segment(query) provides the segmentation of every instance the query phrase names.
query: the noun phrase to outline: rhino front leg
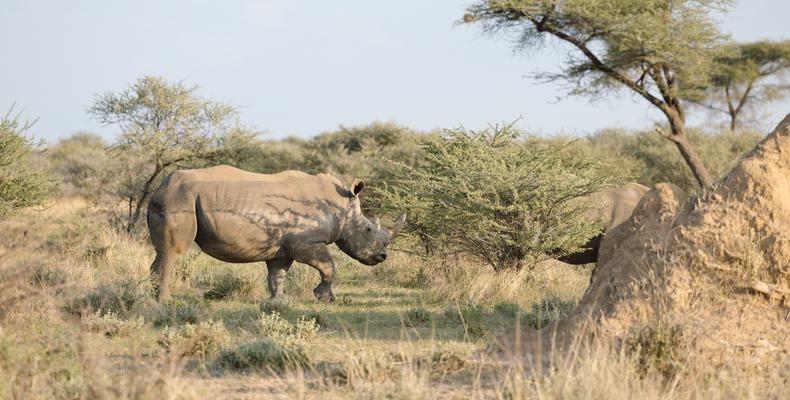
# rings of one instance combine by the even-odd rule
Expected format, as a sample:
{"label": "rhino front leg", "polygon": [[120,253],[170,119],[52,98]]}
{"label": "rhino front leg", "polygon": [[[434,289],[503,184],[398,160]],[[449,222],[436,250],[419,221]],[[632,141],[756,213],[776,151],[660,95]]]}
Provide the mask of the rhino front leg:
{"label": "rhino front leg", "polygon": [[312,291],[318,300],[331,302],[336,299],[332,291],[332,284],[335,274],[335,265],[329,253],[325,244],[319,243],[310,245],[301,247],[293,250],[295,260],[301,263],[305,263],[318,270],[321,277],[321,281],[317,287]]}
{"label": "rhino front leg", "polygon": [[268,287],[271,298],[281,298],[283,295],[284,286],[288,271],[293,261],[292,259],[275,259],[273,260],[267,261],[268,274],[267,278],[268,282]]}

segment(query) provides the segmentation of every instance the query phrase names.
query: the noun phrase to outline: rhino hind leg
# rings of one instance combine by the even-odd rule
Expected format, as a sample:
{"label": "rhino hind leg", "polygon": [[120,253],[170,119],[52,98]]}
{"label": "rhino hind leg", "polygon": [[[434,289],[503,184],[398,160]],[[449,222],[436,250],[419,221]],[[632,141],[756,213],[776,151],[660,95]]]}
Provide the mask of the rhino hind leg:
{"label": "rhino hind leg", "polygon": [[148,223],[151,241],[156,251],[156,256],[150,268],[152,284],[158,301],[162,302],[170,300],[170,283],[175,263],[178,258],[187,251],[194,239],[197,231],[197,224],[194,214],[179,214],[179,218],[174,218],[168,215],[164,216],[154,212],[149,212]]}
{"label": "rhino hind leg", "polygon": [[158,252],[150,268],[152,283],[155,295],[158,301],[162,302],[170,300],[170,282],[175,262],[179,255],[163,252]]}
{"label": "rhino hind leg", "polygon": [[275,259],[273,260],[267,261],[268,274],[267,278],[269,291],[270,295],[273,299],[282,297],[287,273],[293,261],[292,259]]}

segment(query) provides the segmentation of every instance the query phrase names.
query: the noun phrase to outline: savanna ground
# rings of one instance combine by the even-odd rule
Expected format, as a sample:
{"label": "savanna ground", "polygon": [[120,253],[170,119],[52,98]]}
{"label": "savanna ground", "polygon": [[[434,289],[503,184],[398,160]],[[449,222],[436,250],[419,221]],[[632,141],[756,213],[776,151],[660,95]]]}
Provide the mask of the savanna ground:
{"label": "savanna ground", "polygon": [[534,270],[496,274],[487,267],[458,259],[441,263],[394,251],[387,262],[374,268],[362,265],[334,250],[338,268],[334,304],[314,301],[311,291],[318,281],[318,273],[307,265],[295,264],[289,272],[286,302],[267,301],[264,264],[224,264],[194,249],[178,262],[171,303],[158,304],[152,300],[147,276],[154,249],[143,239],[136,241],[115,232],[85,200],[65,197],[42,209],[27,209],[5,220],[0,228],[6,237],[0,295],[3,317],[0,327],[0,395],[11,398],[157,398],[354,397],[358,398],[487,397],[519,397],[526,393],[542,394],[546,388],[518,383],[513,379],[531,376],[523,368],[487,355],[486,349],[498,334],[515,329],[517,319],[535,328],[567,313],[585,290],[591,268],[537,266]]}
{"label": "savanna ground", "polygon": [[[787,360],[759,368],[721,365],[743,356],[736,351],[752,349],[748,342],[726,342],[728,351],[699,351],[694,339],[671,313],[668,321],[651,314],[633,314],[634,320],[618,337],[604,331],[595,323],[574,331],[570,346],[557,349],[550,345],[525,346],[519,335],[552,339],[556,321],[580,320],[574,308],[587,289],[593,266],[574,267],[551,261],[531,269],[495,271],[490,265],[461,256],[424,258],[411,252],[419,246],[400,236],[386,262],[374,267],[361,266],[332,247],[338,271],[335,304],[315,302],[311,290],[318,282],[318,273],[308,266],[296,264],[290,269],[285,302],[267,301],[264,264],[223,264],[193,249],[178,262],[173,287],[174,301],[161,305],[152,300],[148,269],[154,255],[144,229],[127,236],[108,212],[108,205],[65,191],[44,205],[15,211],[0,220],[0,398],[470,398],[781,398],[790,384],[786,371],[772,365],[787,365]],[[699,291],[720,299],[738,299],[738,306],[702,307],[728,317],[733,309],[751,316],[718,333],[742,331],[748,336],[763,328],[770,332],[767,349],[773,356],[786,358],[787,350],[774,334],[790,321],[786,303],[710,285]],[[580,151],[630,143],[622,169],[642,171],[639,182],[652,183],[665,177],[663,169],[648,168],[655,154],[665,154],[664,143],[647,136],[605,135],[579,143]],[[700,136],[707,160],[724,173],[758,137],[720,136]],[[729,249],[725,263],[736,268],[786,264],[759,261],[773,252],[749,252],[750,256],[730,259],[734,243],[750,246],[755,235],[726,241],[719,231],[717,246],[707,245],[706,250]],[[620,286],[631,285],[630,267],[612,270],[612,300],[629,298]],[[70,150],[62,152],[88,162],[100,159]],[[341,161],[373,160],[354,154],[337,158]],[[693,312],[687,315],[695,325],[703,318]],[[764,317],[754,311],[764,308],[776,313]],[[689,183],[687,170],[684,176],[666,180]],[[772,183],[778,175],[754,182]],[[279,165],[251,170],[285,169]],[[746,329],[754,318],[765,320]],[[540,326],[545,334],[533,335]]]}

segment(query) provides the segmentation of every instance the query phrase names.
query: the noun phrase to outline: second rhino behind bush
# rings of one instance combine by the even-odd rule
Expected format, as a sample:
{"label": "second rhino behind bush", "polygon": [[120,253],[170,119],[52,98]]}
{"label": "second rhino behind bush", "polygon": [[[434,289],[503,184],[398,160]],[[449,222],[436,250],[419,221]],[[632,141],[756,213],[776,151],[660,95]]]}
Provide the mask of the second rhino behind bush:
{"label": "second rhino behind bush", "polygon": [[386,259],[388,245],[404,224],[405,214],[400,217],[391,229],[382,229],[377,220],[371,221],[362,214],[359,195],[364,190],[364,183],[356,180],[348,190],[337,178],[327,174],[311,175],[297,171],[287,171],[271,175],[252,173],[225,165],[201,169],[175,171],[166,178],[151,199],[147,216],[151,240],[156,250],[156,257],[150,269],[160,302],[170,298],[169,284],[176,259],[187,251],[193,241],[206,253],[222,261],[237,263],[266,261],[268,269],[268,287],[273,298],[282,296],[285,276],[293,261],[308,264],[320,272],[321,281],[313,292],[317,299],[333,301],[332,284],[335,274],[335,265],[326,247],[333,242],[346,254],[367,265],[374,265]]}

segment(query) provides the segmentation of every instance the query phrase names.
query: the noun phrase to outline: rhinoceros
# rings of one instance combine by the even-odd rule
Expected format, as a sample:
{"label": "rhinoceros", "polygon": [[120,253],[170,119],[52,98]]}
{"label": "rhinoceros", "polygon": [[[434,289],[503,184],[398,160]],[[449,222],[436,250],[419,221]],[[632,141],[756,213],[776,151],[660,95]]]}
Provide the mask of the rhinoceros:
{"label": "rhinoceros", "polygon": [[628,183],[618,187],[605,188],[591,195],[593,203],[597,205],[588,216],[592,219],[600,219],[602,223],[602,232],[588,240],[581,250],[558,258],[558,260],[574,265],[593,263],[597,261],[600,242],[606,232],[630,218],[634,209],[644,195],[648,192],[649,188],[636,183]]}
{"label": "rhinoceros", "polygon": [[390,229],[381,229],[377,219],[370,221],[361,211],[359,196],[366,184],[356,179],[348,190],[337,178],[327,174],[312,175],[297,171],[287,171],[274,174],[258,174],[227,166],[216,166],[211,168],[175,171],[166,177],[149,202],[147,218],[151,241],[157,253],[151,267],[152,278],[159,302],[170,298],[169,284],[175,262],[195,241],[202,251],[219,260],[234,263],[266,261],[268,272],[268,289],[272,297],[281,297],[287,272],[294,261],[307,264],[319,271],[321,282],[312,292],[319,300],[334,301],[332,285],[335,274],[335,265],[326,246],[334,243],[346,254],[366,265],[374,265],[386,260],[388,245],[404,224],[405,214],[400,217]]}

